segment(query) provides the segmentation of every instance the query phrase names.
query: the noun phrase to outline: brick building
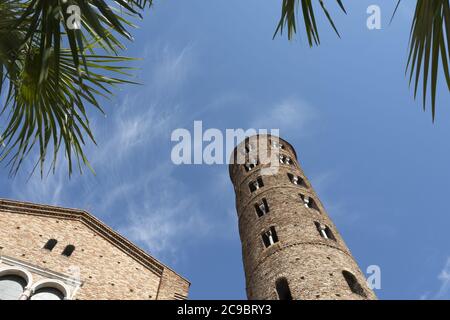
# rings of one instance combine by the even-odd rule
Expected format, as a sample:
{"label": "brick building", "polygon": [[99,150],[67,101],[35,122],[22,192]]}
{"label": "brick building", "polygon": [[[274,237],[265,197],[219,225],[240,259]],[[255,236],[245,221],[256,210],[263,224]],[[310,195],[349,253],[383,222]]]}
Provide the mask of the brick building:
{"label": "brick building", "polygon": [[190,283],[175,272],[152,257],[122,236],[85,211],[6,200],[0,200],[0,299],[26,300],[71,299],[87,300],[108,299],[154,300],[187,299]]}
{"label": "brick building", "polygon": [[[232,156],[233,161],[229,167],[231,179],[234,185],[246,281],[246,291],[249,299],[275,299],[288,300],[306,299],[310,300],[319,299],[376,299],[375,293],[367,286],[365,278],[344,242],[298,163],[296,152],[289,143],[276,137],[262,135],[249,138],[240,144],[235,150]],[[238,157],[242,157],[245,161],[238,161]],[[263,154],[266,161],[259,159]]]}

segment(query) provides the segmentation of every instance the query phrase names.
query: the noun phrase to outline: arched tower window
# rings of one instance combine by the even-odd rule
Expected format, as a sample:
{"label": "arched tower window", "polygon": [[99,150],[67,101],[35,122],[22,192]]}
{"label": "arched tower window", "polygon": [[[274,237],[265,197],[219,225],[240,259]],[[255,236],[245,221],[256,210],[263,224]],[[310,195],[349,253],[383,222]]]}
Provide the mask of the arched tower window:
{"label": "arched tower window", "polygon": [[262,217],[263,216],[269,212],[269,207],[266,198],[263,198],[260,203],[256,203],[255,205],[255,209],[258,216],[258,217]]}
{"label": "arched tower window", "polygon": [[306,187],[306,185],[303,179],[299,176],[294,175],[290,173],[287,173],[288,177],[292,184],[304,187]]}
{"label": "arched tower window", "polygon": [[367,297],[367,296],[362,287],[355,276],[351,273],[345,270],[343,271],[342,272],[343,276],[352,292],[359,295],[363,297]]}
{"label": "arched tower window", "polygon": [[279,158],[280,164],[293,165],[293,162],[291,158],[287,156],[283,155],[280,155]]}
{"label": "arched tower window", "polygon": [[278,238],[275,228],[275,227],[271,226],[270,229],[262,234],[262,238],[265,246],[267,248],[271,246],[279,241]]}
{"label": "arched tower window", "polygon": [[55,288],[48,287],[44,287],[44,288],[39,289],[31,296],[30,300],[63,300],[64,298],[64,294],[59,290]]}
{"label": "arched tower window", "polygon": [[252,159],[248,161],[250,162],[244,165],[244,167],[246,172],[248,172],[252,170],[259,164],[257,159]]}
{"label": "arched tower window", "polygon": [[284,149],[284,145],[278,141],[274,140],[272,140],[271,145],[273,149]]}
{"label": "arched tower window", "polygon": [[317,229],[319,233],[323,238],[328,239],[335,241],[336,241],[336,239],[330,228],[328,226],[320,224],[319,222],[314,222]]}
{"label": "arched tower window", "polygon": [[246,139],[245,148],[245,152],[248,153],[249,153],[254,150],[253,145],[253,144],[249,142],[249,139]]}
{"label": "arched tower window", "polygon": [[264,186],[264,185],[263,181],[261,177],[258,177],[256,181],[253,181],[249,183],[249,188],[251,192],[254,192],[258,190]]}
{"label": "arched tower window", "polygon": [[27,284],[26,280],[20,276],[14,275],[6,275],[0,277],[0,300],[18,300],[24,291]]}
{"label": "arched tower window", "polygon": [[317,211],[319,211],[319,209],[314,199],[308,196],[302,195],[304,194],[299,194],[301,199],[301,200],[305,206],[305,207],[313,209]]}
{"label": "arched tower window", "polygon": [[44,244],[44,249],[51,251],[52,251],[55,246],[56,246],[57,242],[57,240],[55,239],[50,239],[50,241],[49,239],[45,245]]}
{"label": "arched tower window", "polygon": [[67,245],[62,253],[62,255],[67,256],[65,257],[70,257],[74,251],[75,250],[75,246],[71,245]]}
{"label": "arched tower window", "polygon": [[293,300],[292,296],[287,279],[285,278],[281,278],[276,281],[276,289],[278,296],[279,300]]}

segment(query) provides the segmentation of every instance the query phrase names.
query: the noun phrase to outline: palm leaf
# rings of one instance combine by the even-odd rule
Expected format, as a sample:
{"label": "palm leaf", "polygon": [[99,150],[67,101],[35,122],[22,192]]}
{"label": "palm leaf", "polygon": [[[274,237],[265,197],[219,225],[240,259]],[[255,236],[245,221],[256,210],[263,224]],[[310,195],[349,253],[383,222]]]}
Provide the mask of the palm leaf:
{"label": "palm leaf", "polygon": [[[315,17],[313,2],[313,0],[283,0],[282,7],[281,17],[275,32],[274,37],[279,33],[282,34],[287,27],[288,39],[292,39],[297,31],[297,12],[300,6],[309,45],[311,46],[320,44],[320,39]],[[320,6],[328,21],[338,36],[341,37],[330,14],[323,0],[317,0],[317,2]],[[342,11],[346,13],[345,8],[341,0],[336,0],[336,2]]]}
{"label": "palm leaf", "polygon": [[[428,90],[431,90],[431,108],[433,121],[435,120],[436,112],[436,100],[440,66],[441,62],[448,89],[450,90],[450,74],[449,70],[450,48],[450,8],[448,0],[418,0],[415,11],[411,28],[409,50],[409,55],[407,65],[407,73],[409,69],[410,84],[414,83],[414,97],[416,98],[420,84],[422,84],[423,108],[426,109]],[[397,7],[401,2],[401,0],[397,3]]]}
{"label": "palm leaf", "polygon": [[[68,163],[69,174],[72,174],[75,164],[81,172],[84,165],[90,167],[84,149],[88,139],[96,143],[87,118],[87,110],[90,105],[103,112],[97,100],[99,96],[110,97],[112,93],[111,87],[119,84],[130,83],[126,65],[130,59],[117,54],[125,48],[121,39],[131,40],[131,35],[126,29],[133,26],[129,19],[141,17],[140,12],[144,7],[152,5],[152,0],[115,0],[117,7],[113,7],[102,0],[28,0],[24,1],[10,0],[0,0],[0,92],[3,104],[0,115],[6,119],[6,125],[0,136],[0,162],[5,161],[10,167],[12,176],[17,173],[24,160],[35,147],[39,150],[39,158],[37,162],[42,177],[46,160],[51,159],[51,169],[55,170],[58,154],[63,150]],[[77,5],[81,10],[82,26],[81,30],[73,30],[65,23],[69,17],[67,10],[70,5]]]}

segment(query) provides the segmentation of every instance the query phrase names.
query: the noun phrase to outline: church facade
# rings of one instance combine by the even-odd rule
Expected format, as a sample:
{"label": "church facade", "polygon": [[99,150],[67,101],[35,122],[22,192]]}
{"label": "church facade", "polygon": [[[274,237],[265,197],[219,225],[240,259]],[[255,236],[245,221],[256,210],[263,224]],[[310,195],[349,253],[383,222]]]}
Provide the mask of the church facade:
{"label": "church facade", "polygon": [[116,232],[86,211],[0,199],[0,300],[123,300],[187,300],[190,282]]}

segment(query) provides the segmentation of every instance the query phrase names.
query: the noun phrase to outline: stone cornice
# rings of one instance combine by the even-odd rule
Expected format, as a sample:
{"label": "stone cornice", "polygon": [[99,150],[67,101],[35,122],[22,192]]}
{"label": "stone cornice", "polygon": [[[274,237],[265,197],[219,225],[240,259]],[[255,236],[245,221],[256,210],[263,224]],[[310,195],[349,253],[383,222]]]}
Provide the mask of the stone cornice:
{"label": "stone cornice", "polygon": [[70,220],[80,221],[89,228],[138,262],[152,272],[159,276],[163,274],[164,269],[169,269],[188,283],[189,281],[151,256],[114,230],[88,212],[83,210],[64,208],[60,207],[15,201],[4,199],[0,199],[0,211],[8,212],[18,214],[40,216]]}
{"label": "stone cornice", "polygon": [[64,274],[47,269],[13,258],[14,257],[2,256],[0,254],[0,262],[4,263],[5,265],[17,267],[22,267],[36,274],[38,274],[48,279],[55,279],[60,280],[66,283],[68,283],[74,286],[80,286],[84,283],[81,280],[74,278],[69,275]]}

